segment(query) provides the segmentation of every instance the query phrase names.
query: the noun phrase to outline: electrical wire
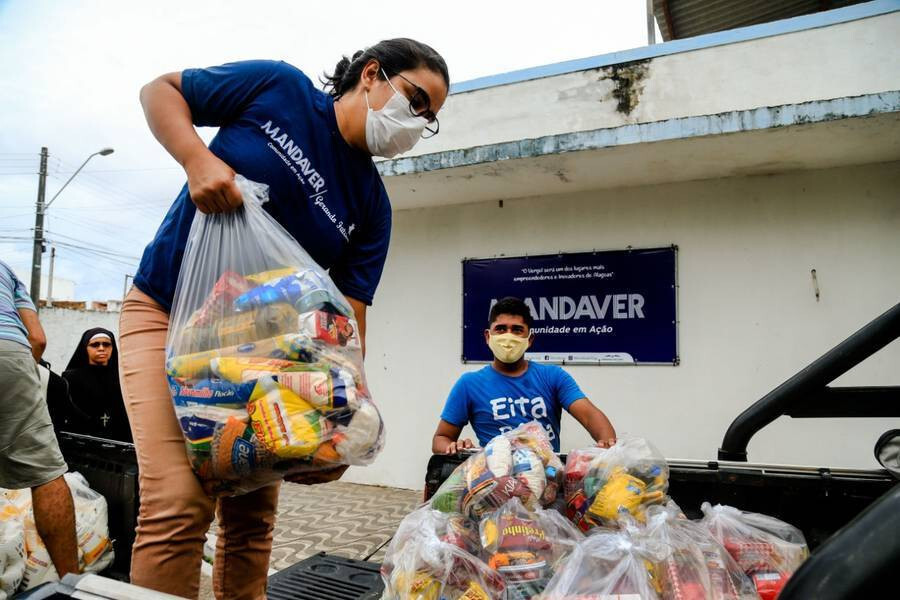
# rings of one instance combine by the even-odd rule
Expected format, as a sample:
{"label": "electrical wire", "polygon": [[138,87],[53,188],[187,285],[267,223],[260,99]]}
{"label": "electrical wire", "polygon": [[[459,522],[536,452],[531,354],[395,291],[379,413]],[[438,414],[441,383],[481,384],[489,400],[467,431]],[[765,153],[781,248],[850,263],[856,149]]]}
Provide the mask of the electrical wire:
{"label": "electrical wire", "polygon": [[76,250],[89,253],[98,257],[130,267],[136,267],[139,259],[125,256],[125,257],[111,253],[95,250],[87,247],[54,240],[52,244],[59,247]]}
{"label": "electrical wire", "polygon": [[129,256],[115,249],[103,246],[77,238],[59,233],[48,231],[45,232],[52,237],[61,237],[80,244],[87,247],[91,247],[96,250],[103,251],[119,255],[123,257],[132,258],[139,261],[138,257]]}

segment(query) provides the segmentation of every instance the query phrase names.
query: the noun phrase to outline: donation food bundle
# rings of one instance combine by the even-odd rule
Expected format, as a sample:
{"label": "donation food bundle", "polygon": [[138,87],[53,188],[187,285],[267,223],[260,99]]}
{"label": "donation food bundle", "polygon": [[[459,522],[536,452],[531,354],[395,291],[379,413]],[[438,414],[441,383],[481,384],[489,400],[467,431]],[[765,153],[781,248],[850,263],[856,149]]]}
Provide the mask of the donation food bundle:
{"label": "donation food bundle", "polygon": [[773,600],[809,553],[801,531],[772,517],[704,503],[701,521],[690,521],[667,495],[669,470],[665,459],[647,440],[623,436],[609,450],[595,447],[572,451],[563,467],[541,425],[533,421],[492,439],[485,447],[458,466],[428,502],[405,518],[387,550],[382,570],[388,600],[649,600]]}
{"label": "donation food bundle", "polygon": [[240,494],[276,482],[287,475],[372,461],[383,445],[383,423],[366,387],[358,325],[352,309],[328,276],[284,229],[262,209],[268,189],[238,176],[236,181],[243,194],[244,207],[233,213],[209,215],[197,213],[190,232],[175,297],[168,340],[166,370],[177,417],[183,432],[192,466],[210,495]]}
{"label": "donation food bundle", "polygon": [[[35,526],[30,489],[10,490],[0,488],[0,600],[11,597],[16,590],[24,591],[49,581],[55,581],[59,578],[48,551],[40,537]],[[79,567],[84,572],[100,572],[111,564],[114,558],[112,542],[109,538],[107,504],[103,496],[91,489],[82,475],[75,471],[64,475],[73,497]]]}

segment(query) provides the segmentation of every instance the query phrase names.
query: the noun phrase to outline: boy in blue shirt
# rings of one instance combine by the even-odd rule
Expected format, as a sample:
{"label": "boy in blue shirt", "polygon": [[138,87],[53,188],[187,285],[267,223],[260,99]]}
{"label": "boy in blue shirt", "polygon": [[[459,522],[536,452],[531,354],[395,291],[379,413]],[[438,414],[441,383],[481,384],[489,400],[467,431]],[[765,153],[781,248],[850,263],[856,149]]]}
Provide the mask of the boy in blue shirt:
{"label": "boy in blue shirt", "polygon": [[435,454],[451,454],[473,446],[469,439],[458,440],[462,429],[467,423],[471,424],[482,447],[493,437],[535,419],[544,426],[555,450],[559,452],[560,421],[563,408],[573,415],[603,448],[615,442],[615,430],[605,414],[591,403],[571,376],[558,366],[532,362],[525,359],[524,354],[534,341],[530,332],[532,317],[528,306],[519,298],[507,297],[497,302],[490,311],[489,328],[485,330],[485,340],[494,355],[493,363],[477,371],[463,374],[451,390],[433,438],[432,449]]}

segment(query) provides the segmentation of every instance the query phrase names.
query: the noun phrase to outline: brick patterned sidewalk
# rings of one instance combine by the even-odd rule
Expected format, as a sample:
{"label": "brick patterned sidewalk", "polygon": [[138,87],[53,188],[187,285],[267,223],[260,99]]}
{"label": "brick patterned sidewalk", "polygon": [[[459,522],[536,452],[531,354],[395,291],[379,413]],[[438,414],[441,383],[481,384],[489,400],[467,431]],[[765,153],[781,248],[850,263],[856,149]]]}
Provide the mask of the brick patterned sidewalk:
{"label": "brick patterned sidewalk", "polygon": [[[393,488],[353,484],[339,481],[321,485],[307,486],[285,483],[281,490],[270,565],[274,570],[280,570],[321,551],[349,558],[362,559],[375,552],[369,560],[379,562],[383,559],[384,547],[380,548],[393,534],[403,517],[410,512],[421,502],[423,492]],[[210,578],[205,575],[201,578],[200,600],[213,600]]]}

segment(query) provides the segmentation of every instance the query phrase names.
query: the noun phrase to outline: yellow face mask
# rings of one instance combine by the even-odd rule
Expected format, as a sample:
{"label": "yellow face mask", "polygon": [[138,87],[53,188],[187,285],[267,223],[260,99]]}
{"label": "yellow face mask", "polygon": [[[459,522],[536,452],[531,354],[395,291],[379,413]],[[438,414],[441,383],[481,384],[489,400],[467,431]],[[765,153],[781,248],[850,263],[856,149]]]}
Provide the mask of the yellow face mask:
{"label": "yellow face mask", "polygon": [[506,333],[502,334],[490,334],[488,344],[495,357],[502,362],[510,364],[517,362],[524,354],[528,347],[529,338],[518,336],[512,333]]}

